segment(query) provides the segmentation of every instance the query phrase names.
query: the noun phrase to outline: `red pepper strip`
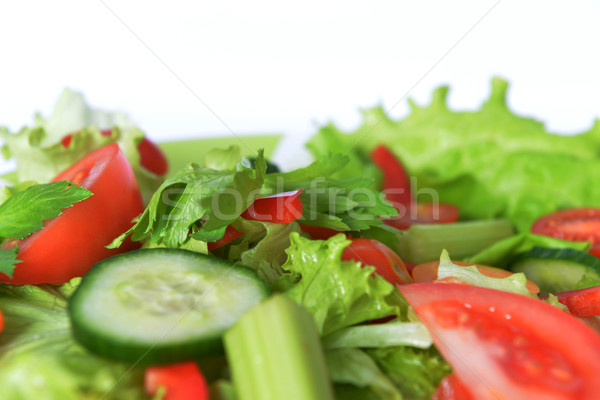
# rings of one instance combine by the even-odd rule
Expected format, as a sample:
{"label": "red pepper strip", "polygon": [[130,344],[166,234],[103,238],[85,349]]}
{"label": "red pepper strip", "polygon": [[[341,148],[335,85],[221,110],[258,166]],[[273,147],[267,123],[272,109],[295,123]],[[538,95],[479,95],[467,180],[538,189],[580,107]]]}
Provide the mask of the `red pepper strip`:
{"label": "red pepper strip", "polygon": [[340,233],[345,233],[342,231],[338,231],[333,229],[315,226],[306,225],[304,224],[299,224],[302,230],[310,235],[311,239],[316,240],[326,240],[333,236]]}
{"label": "red pepper strip", "polygon": [[564,304],[569,310],[573,314],[580,317],[600,316],[600,286],[593,286],[595,287],[557,293],[555,293],[560,303]]}
{"label": "red pepper strip", "polygon": [[384,145],[378,145],[371,154],[371,158],[376,165],[380,168],[383,173],[383,187],[382,191],[385,195],[387,200],[399,211],[401,216],[409,209],[413,201],[411,191],[410,180],[405,168],[396,156],[392,152],[389,148]]}
{"label": "red pepper strip", "polygon": [[214,242],[207,242],[209,252],[216,249],[224,246],[232,242],[243,234],[233,227],[234,226],[229,225],[226,229],[224,236],[220,239]]}
{"label": "red pepper strip", "polygon": [[166,391],[163,400],[209,400],[209,392],[207,384],[204,377],[195,362],[187,362],[185,363],[176,364],[165,366],[159,366],[147,368],[145,372],[145,390],[150,396],[154,396],[160,387],[164,387]]}
{"label": "red pepper strip", "polygon": [[286,224],[299,219],[302,215],[303,206],[300,197],[302,189],[294,191],[281,193],[263,198],[256,199],[252,205],[241,215],[243,219],[266,222]]}

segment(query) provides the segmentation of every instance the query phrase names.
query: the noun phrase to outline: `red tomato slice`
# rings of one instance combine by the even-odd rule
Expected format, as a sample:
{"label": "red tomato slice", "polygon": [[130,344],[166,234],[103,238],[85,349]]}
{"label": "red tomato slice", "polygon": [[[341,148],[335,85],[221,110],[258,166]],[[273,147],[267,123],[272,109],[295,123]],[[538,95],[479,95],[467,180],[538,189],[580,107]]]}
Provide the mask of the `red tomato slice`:
{"label": "red tomato slice", "polygon": [[2,313],[0,311],[0,332],[2,332],[4,326],[3,317]]}
{"label": "red tomato slice", "polygon": [[600,390],[600,380],[596,378],[600,367],[600,336],[578,319],[542,301],[511,293],[466,285],[425,283],[397,286],[428,328],[437,347],[453,368],[454,372],[475,399],[558,399],[589,400],[596,399]]}
{"label": "red tomato slice", "polygon": [[600,316],[600,286],[590,287],[591,288],[556,293],[558,300],[568,308],[571,313],[579,317]]}
{"label": "red tomato slice", "polygon": [[207,245],[209,251],[212,251],[216,249],[224,246],[232,242],[236,239],[242,235],[242,233],[235,229],[233,226],[229,225],[226,229],[225,233],[223,237],[217,241],[213,242],[208,242]]}
{"label": "red tomato slice", "polygon": [[353,239],[351,244],[344,249],[342,256],[342,260],[348,261],[352,260],[361,262],[366,265],[374,266],[377,274],[381,276],[389,282],[393,284],[401,284],[412,283],[413,281],[402,260],[395,252],[385,245],[377,240],[365,238]]}
{"label": "red tomato slice", "polygon": [[326,240],[333,236],[334,236],[340,233],[344,233],[344,232],[331,229],[322,227],[306,225],[307,224],[299,224],[302,230],[310,235],[311,239],[316,240]]}
{"label": "red tomato slice", "polygon": [[[163,175],[167,173],[168,169],[168,162],[165,154],[155,143],[144,137],[140,142],[137,147],[140,157],[140,165],[144,168],[156,175]],[[67,134],[61,141],[61,143],[65,148],[69,146],[72,140],[74,134]],[[104,136],[111,136],[113,130],[109,129],[99,131]]]}
{"label": "red tomato slice", "polygon": [[400,213],[399,217],[394,217],[385,221],[385,223],[398,229],[404,230],[415,224],[436,224],[457,222],[459,214],[458,207],[449,204],[439,203],[415,203],[411,209],[403,215]]}
{"label": "red tomato slice", "polygon": [[455,374],[450,374],[444,378],[440,383],[436,391],[432,396],[432,400],[474,400],[463,383],[461,382]]}
{"label": "red tomato slice", "polygon": [[554,237],[561,239],[575,241],[588,241],[593,244],[589,252],[597,257],[600,257],[600,209],[594,208],[579,208],[577,209],[569,209],[556,212],[542,217],[535,221],[531,229],[531,233]]}
{"label": "red tomato slice", "polygon": [[387,200],[399,211],[402,216],[410,207],[413,201],[411,192],[410,179],[403,164],[387,146],[383,145],[378,145],[371,154],[371,158],[383,173],[383,187],[382,191],[385,195]]}
{"label": "red tomato slice", "polygon": [[[437,280],[438,273],[439,261],[430,262],[421,264],[414,267],[410,272],[413,278],[416,283],[430,283]],[[482,265],[476,265],[477,268],[483,275],[494,278],[506,278],[514,273],[503,269]],[[537,294],[540,292],[538,285],[531,281],[527,280],[526,286],[530,293]],[[474,264],[457,261],[452,261],[454,264],[462,266],[469,266]]]}
{"label": "red tomato slice", "polygon": [[54,181],[69,180],[92,192],[93,196],[66,209],[57,217],[46,222],[43,229],[16,243],[19,247],[18,259],[24,262],[17,264],[12,280],[5,275],[0,275],[0,281],[16,284],[64,283],[74,277],[82,276],[97,262],[112,255],[130,250],[138,246],[127,240],[119,249],[109,249],[105,248],[113,239],[131,227],[133,218],[142,212],[144,208],[138,186],[128,161],[117,145],[113,143],[91,153],[57,176]]}
{"label": "red tomato slice", "polygon": [[163,400],[209,400],[209,392],[207,384],[204,377],[195,362],[182,363],[166,366],[160,366],[147,368],[145,372],[145,390],[150,396],[154,396],[160,387],[164,387],[166,391]]}
{"label": "red tomato slice", "polygon": [[263,198],[256,199],[250,207],[241,215],[244,219],[264,222],[279,223],[289,223],[299,219],[302,215],[302,203],[300,197],[302,190],[295,190],[297,191],[285,192]]}

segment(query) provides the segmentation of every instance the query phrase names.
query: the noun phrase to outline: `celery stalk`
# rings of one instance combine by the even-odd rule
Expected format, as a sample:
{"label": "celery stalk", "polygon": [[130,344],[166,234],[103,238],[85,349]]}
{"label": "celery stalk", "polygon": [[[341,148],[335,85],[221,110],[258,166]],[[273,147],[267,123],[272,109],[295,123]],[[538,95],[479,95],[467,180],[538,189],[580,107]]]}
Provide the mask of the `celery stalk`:
{"label": "celery stalk", "polygon": [[312,317],[303,309],[283,295],[276,295],[254,307],[240,318],[225,334],[224,341],[226,352],[230,365],[233,381],[238,400],[326,400],[334,398],[333,391],[326,366],[320,340]]}
{"label": "celery stalk", "polygon": [[438,260],[442,251],[446,248],[453,259],[461,260],[486,248],[498,241],[514,234],[513,226],[506,220],[480,220],[443,224],[432,224],[414,225],[399,235],[398,252],[402,259],[411,263],[416,264]]}

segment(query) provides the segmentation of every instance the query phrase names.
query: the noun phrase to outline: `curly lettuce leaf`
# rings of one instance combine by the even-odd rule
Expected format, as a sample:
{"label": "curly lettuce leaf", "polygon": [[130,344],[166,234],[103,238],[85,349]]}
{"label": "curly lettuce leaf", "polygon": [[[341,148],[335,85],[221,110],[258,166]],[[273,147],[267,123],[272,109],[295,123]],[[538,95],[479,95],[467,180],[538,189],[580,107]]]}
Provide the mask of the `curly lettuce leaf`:
{"label": "curly lettuce leaf", "polygon": [[320,334],[326,335],[348,326],[393,315],[399,315],[401,300],[396,289],[389,283],[374,273],[375,268],[368,266],[362,267],[360,262],[348,261],[341,261],[342,252],[350,243],[343,234],[337,235],[325,241],[311,240],[302,237],[297,233],[292,233],[290,237],[291,245],[286,251],[288,257],[286,263],[281,268],[288,273],[283,277],[275,285],[293,300],[305,308],[313,317]]}
{"label": "curly lettuce leaf", "polygon": [[[452,111],[447,106],[448,87],[441,87],[434,91],[431,103],[426,106],[419,106],[410,101],[411,113],[401,120],[391,120],[381,106],[364,111],[364,122],[354,133],[346,134],[331,124],[323,127],[309,143],[309,148],[337,152],[351,151],[364,159],[377,144],[386,143],[404,163],[412,176],[416,177],[418,188],[431,188],[440,196],[438,200],[459,205],[463,219],[507,218],[522,231],[527,231],[536,218],[561,208],[584,206],[600,206],[600,186],[589,184],[590,176],[580,171],[600,171],[600,120],[587,131],[573,136],[555,135],[548,131],[540,121],[516,115],[509,110],[506,103],[507,82],[499,78],[493,78],[490,98],[476,111]],[[421,192],[422,196],[430,196],[429,192]]]}
{"label": "curly lettuce leaf", "polygon": [[20,286],[0,285],[0,309],[3,315],[5,327],[0,337],[0,383],[2,389],[2,397],[13,400],[26,400],[33,399],[56,400],[104,399],[109,400],[146,399],[143,388],[143,370],[103,359],[89,353],[75,342],[71,335],[70,322],[66,308],[68,299],[81,279],[77,278],[62,286],[45,285],[41,286],[26,285]]}
{"label": "curly lettuce leaf", "polygon": [[[125,114],[117,112],[107,112],[89,107],[80,93],[65,89],[59,98],[51,116],[46,119],[38,115],[34,127],[25,127],[16,133],[11,133],[6,129],[0,129],[0,138],[5,142],[2,151],[5,158],[13,158],[17,163],[16,181],[26,181],[47,182],[71,165],[94,150],[113,142],[117,143],[129,161],[135,174],[143,197],[146,202],[162,181],[162,178],[143,168],[140,163],[140,157],[137,147],[145,136],[144,132],[134,126]],[[67,134],[72,134],[71,142],[65,147],[61,141]],[[113,129],[108,137],[100,129]]]}

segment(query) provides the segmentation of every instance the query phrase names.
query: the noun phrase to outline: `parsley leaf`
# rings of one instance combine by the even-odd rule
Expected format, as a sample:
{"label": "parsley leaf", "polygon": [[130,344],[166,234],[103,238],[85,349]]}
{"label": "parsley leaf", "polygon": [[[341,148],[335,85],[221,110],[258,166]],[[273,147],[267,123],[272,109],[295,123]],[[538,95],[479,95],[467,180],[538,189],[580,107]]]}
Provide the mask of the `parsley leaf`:
{"label": "parsley leaf", "polygon": [[14,270],[15,264],[22,262],[16,258],[18,253],[18,245],[10,249],[0,249],[0,272],[12,278],[12,275]]}
{"label": "parsley leaf", "polygon": [[13,195],[0,205],[0,237],[22,239],[43,228],[44,221],[51,219],[61,214],[62,210],[71,206],[75,203],[87,199],[93,193],[68,181],[61,181],[44,184],[35,185]]}
{"label": "parsley leaf", "polygon": [[[266,171],[266,165],[262,151],[259,151],[255,169],[251,168],[248,160],[244,159],[235,165],[229,156],[224,163],[207,162],[210,166],[218,168],[234,168],[221,170],[201,167],[196,164],[189,165],[164,182],[156,192],[138,222],[129,230],[114,240],[108,247],[118,247],[128,235],[132,234],[132,240],[137,241],[150,238],[152,245],[160,244],[169,247],[181,247],[191,236],[201,240],[215,241],[221,238],[225,231],[225,227],[235,221],[259,195]],[[236,148],[231,148],[226,151],[218,150],[218,155],[222,157],[228,154],[240,154]],[[216,157],[209,154],[206,159],[212,160]]]}

